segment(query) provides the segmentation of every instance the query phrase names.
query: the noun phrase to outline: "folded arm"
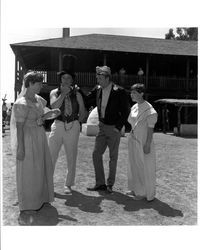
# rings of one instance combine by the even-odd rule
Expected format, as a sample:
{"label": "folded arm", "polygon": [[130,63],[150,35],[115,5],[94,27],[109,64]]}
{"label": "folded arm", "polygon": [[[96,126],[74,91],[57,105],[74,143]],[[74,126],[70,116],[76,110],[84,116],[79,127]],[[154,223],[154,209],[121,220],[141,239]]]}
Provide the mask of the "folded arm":
{"label": "folded arm", "polygon": [[17,143],[18,141],[17,150],[17,160],[22,160],[20,161],[24,160],[25,154],[24,138],[24,132],[23,127],[24,129],[24,123],[22,122],[18,122],[16,123],[17,133]]}
{"label": "folded arm", "polygon": [[86,108],[88,112],[92,106],[93,108],[96,107],[97,103],[96,105],[97,93],[97,87],[95,87],[91,92],[90,91],[86,97]]}
{"label": "folded arm", "polygon": [[87,115],[87,113],[83,99],[80,93],[78,91],[77,93],[77,99],[79,106],[79,122],[83,122]]}

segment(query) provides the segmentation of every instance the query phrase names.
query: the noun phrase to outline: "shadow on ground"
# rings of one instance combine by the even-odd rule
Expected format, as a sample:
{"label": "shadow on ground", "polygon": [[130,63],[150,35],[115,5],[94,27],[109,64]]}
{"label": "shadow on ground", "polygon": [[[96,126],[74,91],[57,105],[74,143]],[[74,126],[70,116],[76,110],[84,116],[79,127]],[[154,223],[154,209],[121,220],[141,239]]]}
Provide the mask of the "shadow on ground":
{"label": "shadow on ground", "polygon": [[85,212],[96,213],[102,213],[103,211],[100,205],[102,201],[105,198],[102,196],[98,197],[92,196],[88,196],[79,192],[73,190],[72,193],[72,195],[63,195],[56,193],[55,192],[55,197],[58,198],[66,200],[65,205],[68,206],[72,207],[76,207]]}
{"label": "shadow on ground", "polygon": [[18,221],[19,225],[24,226],[52,226],[57,225],[59,221],[58,218],[58,213],[56,208],[49,204],[48,206],[44,206],[34,214],[33,215],[23,216],[19,215]]}
{"label": "shadow on ground", "polygon": [[176,217],[178,216],[183,217],[183,215],[182,211],[175,209],[171,207],[166,203],[161,201],[156,198],[152,201],[148,202],[147,200],[141,200],[137,201],[132,199],[131,196],[128,196],[118,192],[113,192],[113,194],[109,195],[104,195],[105,199],[112,200],[119,204],[125,205],[124,206],[124,210],[129,211],[137,211],[141,209],[153,209],[157,211],[160,215],[168,217]]}
{"label": "shadow on ground", "polygon": [[61,199],[65,199],[66,200],[65,205],[68,206],[72,207],[76,207],[85,212],[100,213],[104,212],[101,208],[101,204],[102,200],[110,200],[116,202],[117,204],[124,205],[124,210],[127,211],[138,211],[142,209],[153,209],[157,211],[160,215],[168,217],[176,217],[178,216],[183,217],[183,215],[182,211],[175,209],[171,207],[166,203],[161,201],[156,198],[153,201],[149,202],[145,200],[136,201],[131,198],[131,196],[124,195],[123,193],[118,192],[114,192],[111,194],[108,193],[103,191],[102,192],[98,192],[101,196],[97,197],[93,196],[88,196],[82,193],[75,191],[73,191],[72,195],[63,195],[56,193],[56,197]]}

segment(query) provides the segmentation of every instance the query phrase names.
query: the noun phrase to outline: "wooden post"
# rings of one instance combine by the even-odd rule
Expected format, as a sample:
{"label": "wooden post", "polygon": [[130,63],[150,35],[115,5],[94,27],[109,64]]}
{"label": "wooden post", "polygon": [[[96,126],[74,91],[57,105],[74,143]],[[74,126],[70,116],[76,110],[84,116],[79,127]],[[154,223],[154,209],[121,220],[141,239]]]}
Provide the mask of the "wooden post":
{"label": "wooden post", "polygon": [[59,54],[59,63],[58,61],[59,71],[63,70],[62,69],[62,51],[60,49]]}
{"label": "wooden post", "polygon": [[[186,94],[185,98],[188,99],[189,97],[188,92],[189,94],[189,79],[190,65],[190,61],[189,57],[187,57],[187,61],[186,74]],[[188,121],[188,107],[185,107],[184,112],[184,121],[187,125]]]}
{"label": "wooden post", "polygon": [[104,56],[103,61],[103,65],[106,65],[107,63],[107,59],[106,54],[102,55]]}
{"label": "wooden post", "polygon": [[17,77],[18,79],[17,73],[18,69],[17,68],[17,55],[15,55],[15,85],[14,90],[15,94],[14,92],[15,96],[15,101],[17,98],[17,94],[18,88],[17,87],[18,81]]}
{"label": "wooden post", "polygon": [[148,90],[148,83],[149,69],[149,55],[147,55],[146,58],[146,66],[145,79],[146,77],[145,86],[146,90]]}
{"label": "wooden post", "polygon": [[190,65],[190,61],[189,57],[187,57],[186,68],[186,90],[187,94],[189,90],[189,79]]}
{"label": "wooden post", "polygon": [[177,119],[178,117],[177,125],[177,133],[180,137],[180,133],[181,119],[181,114],[182,104],[180,107],[178,107]]}
{"label": "wooden post", "polygon": [[165,109],[166,109],[165,105],[163,106],[162,107],[162,121],[163,133],[166,133],[166,121],[165,112],[166,114]]}

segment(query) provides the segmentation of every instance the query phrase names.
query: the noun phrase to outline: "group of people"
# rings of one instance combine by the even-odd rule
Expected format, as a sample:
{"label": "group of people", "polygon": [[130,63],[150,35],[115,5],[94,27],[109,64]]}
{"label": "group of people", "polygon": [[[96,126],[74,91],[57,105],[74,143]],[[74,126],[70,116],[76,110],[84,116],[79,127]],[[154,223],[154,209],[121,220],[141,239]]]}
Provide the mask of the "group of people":
{"label": "group of people", "polygon": [[[46,107],[47,102],[42,97],[38,95],[42,87],[43,76],[39,73],[31,71],[24,76],[23,90],[14,104],[11,119],[11,135],[13,149],[16,153],[17,177],[17,189],[20,213],[24,216],[35,213],[44,206],[49,205],[54,199],[54,190],[53,177],[58,156],[62,145],[64,145],[67,161],[67,173],[64,188],[64,194],[73,194],[72,186],[75,185],[76,163],[80,130],[80,125],[85,119],[91,107],[97,107],[99,120],[99,131],[96,137],[92,157],[95,174],[95,185],[87,188],[90,191],[105,191],[112,194],[116,175],[118,155],[122,127],[126,124],[127,120],[131,125],[131,130],[128,139],[129,164],[127,170],[128,188],[127,195],[131,195],[136,200],[146,199],[149,201],[153,200],[155,196],[155,170],[156,166],[155,157],[155,150],[153,142],[153,132],[155,124],[157,120],[157,113],[150,103],[144,100],[145,89],[144,85],[139,83],[132,86],[130,90],[132,101],[137,103],[130,107],[130,100],[125,89],[116,84],[111,81],[111,71],[109,67],[105,66],[96,66],[96,73],[97,84],[92,91],[83,97],[82,93],[75,83],[75,73],[69,70],[64,70],[59,72],[60,82],[57,88],[51,91],[50,96],[50,100],[51,110]],[[105,178],[103,162],[103,154],[108,146],[109,152],[109,170],[107,179]],[[47,139],[43,124],[46,119],[54,119],[54,121],[51,126],[51,131]]]}
{"label": "group of people", "polygon": [[10,124],[11,113],[13,104],[12,102],[10,108],[8,108],[5,101],[3,99],[2,110],[2,132],[5,133],[5,125],[10,125]]}

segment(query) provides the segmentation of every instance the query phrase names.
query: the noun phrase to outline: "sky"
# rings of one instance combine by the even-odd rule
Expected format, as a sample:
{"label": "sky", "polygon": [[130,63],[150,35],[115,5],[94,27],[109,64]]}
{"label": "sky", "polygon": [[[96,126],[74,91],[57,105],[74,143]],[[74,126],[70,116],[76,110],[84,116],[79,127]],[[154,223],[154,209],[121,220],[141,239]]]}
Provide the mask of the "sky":
{"label": "sky", "polygon": [[[1,88],[1,93],[3,97],[7,94],[7,102],[14,102],[14,93],[15,71],[15,57],[13,52],[9,44],[21,42],[40,40],[42,39],[55,38],[62,37],[62,28],[28,28],[30,29],[24,28],[16,28],[6,31],[5,36],[5,40],[2,41],[3,43],[2,57],[4,58],[2,65],[2,71],[4,75]],[[145,37],[164,38],[170,27],[165,28],[70,28],[70,36],[81,35],[86,34],[97,33],[108,34],[121,35],[136,36]]]}

